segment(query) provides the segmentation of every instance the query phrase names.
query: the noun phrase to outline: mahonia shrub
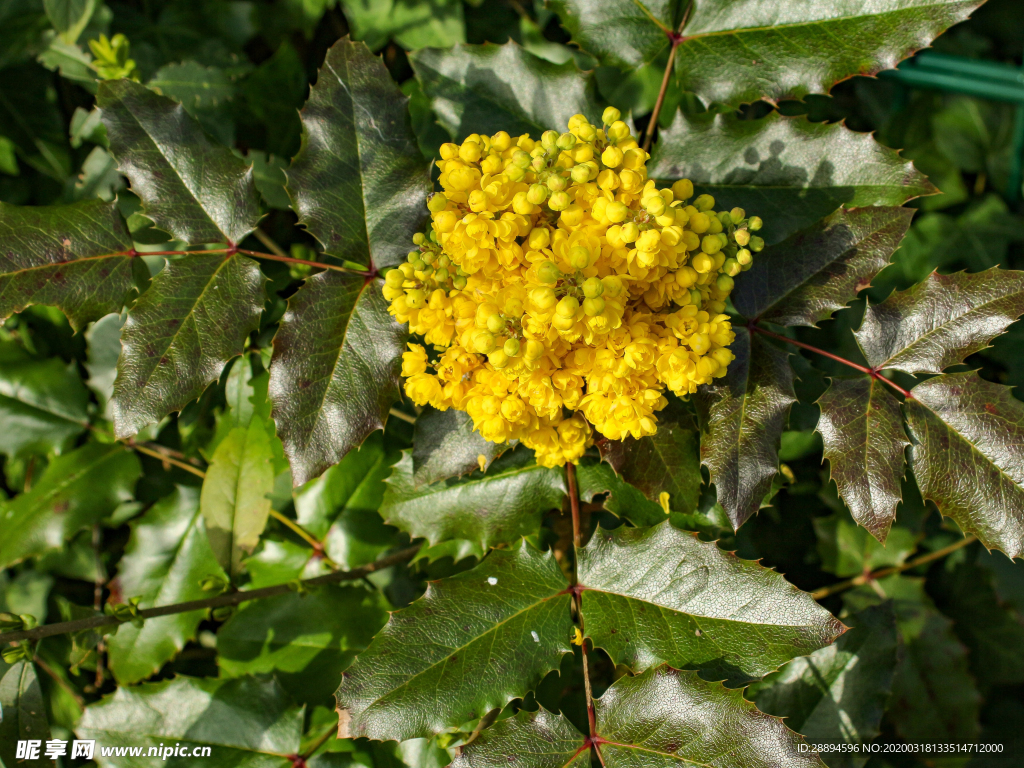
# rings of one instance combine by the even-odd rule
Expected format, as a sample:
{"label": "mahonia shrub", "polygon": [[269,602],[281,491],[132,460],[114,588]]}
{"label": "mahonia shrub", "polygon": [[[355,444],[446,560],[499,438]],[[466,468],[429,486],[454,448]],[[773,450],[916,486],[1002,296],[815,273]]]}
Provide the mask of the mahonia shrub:
{"label": "mahonia shrub", "polygon": [[715,213],[712,195],[693,196],[693,184],[685,178],[662,190],[647,176],[648,153],[640,147],[616,108],[607,108],[600,129],[579,113],[569,120],[566,134],[548,130],[539,137],[471,134],[461,145],[443,144],[438,165],[442,190],[428,197],[432,223],[428,234],[417,233],[406,263],[387,273],[383,290],[392,314],[428,345],[412,344],[402,358],[406,392],[416,404],[467,411],[484,439],[501,444],[516,440],[535,451],[538,463],[548,467],[578,462],[598,434],[610,440],[651,436],[658,430],[656,413],[667,405],[665,390],[684,397],[715,378],[722,378],[734,356],[729,347],[735,337],[725,307],[736,275],[750,267],[764,240],[753,234],[763,223],[739,208]]}

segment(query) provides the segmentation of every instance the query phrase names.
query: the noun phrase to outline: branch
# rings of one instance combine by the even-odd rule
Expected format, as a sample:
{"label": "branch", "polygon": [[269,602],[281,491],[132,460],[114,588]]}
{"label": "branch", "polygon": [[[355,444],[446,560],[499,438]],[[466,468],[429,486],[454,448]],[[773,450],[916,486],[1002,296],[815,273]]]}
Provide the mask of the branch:
{"label": "branch", "polygon": [[[576,619],[579,625],[580,636],[582,640],[580,644],[588,715],[589,735],[592,739],[596,734],[596,712],[592,692],[583,619],[581,600],[581,590],[577,588],[576,559],[574,555],[572,582],[572,592],[575,609]],[[582,539],[580,523],[580,514],[575,465],[570,462],[566,464],[566,474],[569,492],[572,519],[574,548],[579,549],[582,545]],[[603,762],[598,749],[599,759]]]}
{"label": "branch", "polygon": [[845,365],[870,376],[875,379],[883,382],[908,399],[913,399],[912,393],[881,374],[879,370],[860,365],[828,351],[767,330],[757,325],[756,321],[752,321],[746,326],[749,331],[755,332],[818,354]]}
{"label": "branch", "polygon": [[650,17],[661,27],[671,41],[671,47],[663,78],[658,96],[645,131],[644,141],[642,147],[645,151],[649,151],[660,113],[667,91],[678,46],[687,39],[682,36],[682,31],[687,23],[692,4],[691,0],[684,13],[676,32],[666,28],[652,16]]}
{"label": "branch", "polygon": [[[382,569],[410,560],[419,550],[420,545],[414,545],[382,558],[366,566],[348,571],[340,571],[313,578],[253,590],[232,592],[205,599],[139,610],[137,618],[145,619],[213,608],[238,605],[245,602],[282,595],[300,588],[313,587],[345,581],[357,580]],[[26,640],[35,641],[48,637],[126,623],[117,617],[104,615],[72,621],[40,626],[34,629],[0,634],[0,645]]]}
{"label": "branch", "polygon": [[911,569],[929,562],[943,558],[977,540],[977,536],[971,535],[948,546],[926,554],[897,566],[887,567],[870,573],[862,574],[856,577],[814,591],[810,595],[816,600],[841,592],[853,587],[858,586],[895,574]]}

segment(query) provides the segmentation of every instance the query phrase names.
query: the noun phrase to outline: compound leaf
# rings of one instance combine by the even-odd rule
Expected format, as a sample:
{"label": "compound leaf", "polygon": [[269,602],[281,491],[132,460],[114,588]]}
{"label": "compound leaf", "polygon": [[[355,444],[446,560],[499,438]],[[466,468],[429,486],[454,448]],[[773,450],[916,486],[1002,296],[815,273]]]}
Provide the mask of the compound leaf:
{"label": "compound leaf", "polygon": [[42,768],[53,764],[43,756],[43,745],[40,745],[39,759],[31,760],[17,757],[17,746],[19,741],[34,740],[45,742],[51,736],[46,714],[47,707],[34,665],[28,661],[20,661],[8,666],[0,660],[0,708],[4,716],[0,723],[0,766],[23,766],[27,768]]}
{"label": "compound leaf", "polygon": [[122,333],[122,347],[111,405],[117,437],[127,437],[198,397],[210,382],[217,380],[227,362],[241,353],[247,335],[257,328],[265,299],[265,280],[256,261],[242,255],[196,254],[169,261],[129,312]]}
{"label": "compound leaf", "polygon": [[[475,430],[472,418],[464,411],[452,408],[442,411],[427,405],[415,420],[412,455],[413,463],[413,481],[417,487],[464,475],[478,469],[484,469],[511,446],[486,440]],[[480,462],[482,455],[484,462],[482,468]]]}
{"label": "compound leaf", "polygon": [[399,397],[399,376],[406,332],[388,313],[381,282],[330,270],[311,277],[290,300],[275,339],[270,375],[269,395],[281,439],[290,462],[295,486],[301,485],[338,462],[372,432],[383,427],[390,405]]}
{"label": "compound leaf", "polygon": [[426,538],[430,546],[451,539],[464,539],[478,544],[485,549],[535,532],[540,526],[542,515],[549,510],[561,508],[566,492],[564,473],[560,470],[541,466],[535,463],[532,452],[520,449],[504,455],[486,472],[479,471],[460,479],[452,479],[417,488],[414,481],[412,454],[407,451],[389,478],[380,511],[385,521],[407,532],[414,538]]}
{"label": "compound leaf", "polygon": [[408,608],[393,613],[385,627],[345,673],[337,696],[340,719],[339,735],[384,740],[402,740],[428,736],[479,717],[526,693],[570,651],[569,641],[572,628],[568,584],[551,554],[538,552],[524,542],[514,550],[495,550],[476,568],[441,581],[428,583],[427,593]]}
{"label": "compound leaf", "polygon": [[[209,576],[225,577],[211,549],[199,505],[199,488],[178,486],[172,494],[160,500],[133,524],[132,533],[120,563],[114,589],[123,600],[140,597],[139,607],[146,608],[208,598],[199,581]],[[120,684],[135,683],[152,675],[184,648],[193,637],[206,612],[200,610],[149,619],[139,628],[128,622],[120,625],[108,641],[109,665]]]}
{"label": "compound leaf", "polygon": [[32,304],[54,305],[64,312],[76,333],[89,322],[121,309],[125,297],[133,285],[130,252],[132,242],[128,229],[115,204],[94,200],[58,206],[20,207],[0,202],[0,319],[4,319]]}
{"label": "compound leaf", "polygon": [[749,691],[761,711],[786,719],[786,724],[816,744],[862,744],[870,742],[878,733],[880,722],[890,694],[897,657],[897,631],[891,602],[878,606],[868,607],[850,617],[852,628],[835,643],[792,661]]}
{"label": "compound leaf", "polygon": [[128,177],[133,192],[141,198],[145,214],[160,228],[185,243],[238,243],[255,228],[260,217],[259,202],[251,165],[236,157],[228,148],[214,144],[183,106],[131,80],[103,81],[99,87],[97,98],[109,141],[111,154],[118,160],[119,170]]}
{"label": "compound leaf", "polygon": [[936,504],[942,514],[953,518],[963,531],[975,534],[987,548],[999,548],[1011,557],[1020,556],[1024,550],[1024,464],[1020,459],[1020,447],[1024,442],[1024,404],[1014,398],[1009,388],[982,380],[974,371],[936,376],[915,386],[903,404],[911,439],[910,460],[922,496]]}
{"label": "compound leaf", "polygon": [[407,100],[399,91],[380,58],[372,55],[366,45],[343,38],[331,48],[301,115],[304,132],[303,147],[288,171],[287,189],[302,224],[321,242],[327,253],[354,262],[379,268],[400,263],[411,247],[411,237],[426,214],[425,199],[431,188],[429,174],[412,133],[406,108]]}
{"label": "compound leaf", "polygon": [[734,304],[742,314],[786,326],[802,325],[815,326],[854,299],[888,263],[910,225],[913,209],[868,207],[851,210],[840,209],[815,224],[758,254],[747,274],[737,282],[733,298]]}
{"label": "compound leaf", "polygon": [[325,585],[306,595],[292,593],[246,603],[218,632],[218,663],[223,674],[232,678],[248,674],[273,673],[281,684],[297,701],[317,706],[328,703],[345,666],[370,643],[373,635],[386,622],[388,606],[381,593],[356,586]]}
{"label": "compound leaf", "polygon": [[730,115],[688,116],[679,111],[670,127],[661,133],[648,166],[649,177],[671,181],[686,177],[694,183],[697,193],[709,193],[728,207],[738,206],[763,219],[765,228],[758,232],[770,246],[809,226],[840,207],[899,206],[911,198],[937,191],[910,161],[902,159],[898,153],[876,142],[869,134],[856,133],[839,124],[813,123],[802,117],[785,117],[774,111],[761,120],[741,120]]}
{"label": "compound leaf", "polygon": [[0,539],[0,567],[5,568],[30,557],[61,548],[65,541],[80,530],[97,522],[123,502],[130,500],[135,482],[142,470],[135,454],[119,444],[90,443],[54,459],[28,492],[19,495],[9,502],[0,503],[0,523],[3,527],[3,535]]}
{"label": "compound leaf", "polygon": [[666,522],[652,528],[620,528],[610,532],[600,528],[577,554],[579,583],[582,587],[582,610],[587,635],[614,660],[638,672],[663,662],[743,681],[760,677],[798,655],[808,654],[832,642],[845,629],[838,620],[774,571],[720,550],[714,542],[702,542],[693,534],[680,531]]}
{"label": "compound leaf", "polygon": [[701,475],[698,432],[689,414],[663,412],[659,415],[657,433],[638,439],[628,437],[620,441],[606,441],[600,448],[602,457],[625,482],[638,489],[651,501],[660,501],[662,493],[667,493],[670,507],[688,513],[697,506],[703,480]]}
{"label": "compound leaf", "polygon": [[882,382],[872,376],[853,379],[834,378],[828,389],[818,400],[820,414],[817,430],[822,436],[824,456],[829,461],[831,476],[854,519],[881,542],[885,542],[901,498],[901,481],[904,474],[904,450],[909,443],[904,432],[898,403]]}
{"label": "compound leaf", "polygon": [[143,765],[148,748],[167,743],[180,744],[184,751],[199,747],[210,747],[215,765],[236,768],[283,768],[291,763],[288,756],[298,754],[303,724],[303,710],[297,707],[275,680],[249,677],[234,679],[176,677],[170,680],[130,687],[119,687],[115,693],[87,707],[76,731],[79,738],[95,740],[105,747],[142,747],[143,757],[104,755],[97,748],[95,756],[99,765],[126,768]]}
{"label": "compound leaf", "polygon": [[410,62],[431,103],[439,123],[456,139],[461,140],[472,133],[492,134],[504,130],[512,136],[528,133],[537,138],[547,129],[564,130],[571,116],[582,112],[591,122],[600,123],[601,110],[597,99],[593,73],[581,72],[573,61],[556,64],[531,54],[513,41],[503,44],[459,45],[447,50],[427,48],[410,53]]}
{"label": "compound leaf", "polygon": [[44,360],[21,360],[3,361],[0,365],[0,423],[4,424],[0,437],[0,452],[12,458],[30,451],[46,452],[58,452],[69,440],[82,432],[88,423],[89,394],[75,368],[67,365],[57,357]]}
{"label": "compound leaf", "polygon": [[253,415],[248,426],[233,428],[216,449],[204,480],[200,500],[200,506],[213,552],[224,570],[233,576],[239,572],[243,556],[253,552],[266,525],[271,507],[268,495],[274,487],[273,455],[269,427],[259,415]]}
{"label": "compound leaf", "polygon": [[987,347],[990,341],[1000,334],[1024,312],[1024,272],[994,268],[978,273],[958,272],[947,276],[932,272],[926,280],[867,309],[861,327],[855,334],[869,364],[877,368],[893,368],[911,373],[939,373],[947,367],[963,362],[966,357]]}
{"label": "compound leaf", "polygon": [[736,529],[759,509],[778,470],[778,447],[789,407],[796,399],[793,388],[793,375],[788,363],[788,354],[760,338],[751,338],[750,331],[738,327],[732,349],[737,358],[729,365],[726,376],[698,392],[695,398],[702,428],[701,451],[702,463],[709,468],[711,481],[716,487],[718,500]]}

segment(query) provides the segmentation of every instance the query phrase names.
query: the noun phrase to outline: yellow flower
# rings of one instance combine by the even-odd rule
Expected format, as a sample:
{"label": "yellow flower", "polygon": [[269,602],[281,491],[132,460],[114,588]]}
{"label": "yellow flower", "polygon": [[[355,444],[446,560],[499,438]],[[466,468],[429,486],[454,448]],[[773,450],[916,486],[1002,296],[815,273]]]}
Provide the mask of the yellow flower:
{"label": "yellow flower", "polygon": [[516,440],[535,451],[538,463],[552,467],[579,461],[598,433],[613,440],[654,434],[667,390],[683,397],[724,374],[734,357],[728,347],[736,337],[724,309],[736,276],[752,264],[751,243],[762,222],[739,209],[717,212],[711,195],[693,198],[693,185],[685,178],[664,189],[647,177],[648,154],[640,147],[615,108],[606,109],[601,129],[579,114],[568,120],[569,134],[547,133],[539,143],[526,135],[470,135],[461,144],[443,144],[438,163],[441,191],[428,196],[431,227],[418,235],[406,262],[387,274],[383,291],[390,313],[424,343],[410,344],[401,364],[407,394],[416,404],[467,411],[483,438],[497,442]]}

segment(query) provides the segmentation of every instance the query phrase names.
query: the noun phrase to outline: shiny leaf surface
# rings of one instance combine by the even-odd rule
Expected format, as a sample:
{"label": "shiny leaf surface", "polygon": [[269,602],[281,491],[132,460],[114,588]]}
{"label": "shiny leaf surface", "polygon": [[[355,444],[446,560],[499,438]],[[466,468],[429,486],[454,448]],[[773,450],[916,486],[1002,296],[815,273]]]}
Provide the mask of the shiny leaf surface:
{"label": "shiny leaf surface", "polygon": [[68,440],[81,433],[88,422],[89,394],[76,370],[64,364],[61,360],[52,358],[47,360],[0,360],[0,423],[4,424],[0,436],[0,452],[11,458],[33,451],[43,453],[59,451]]}
{"label": "shiny leaf surface", "polygon": [[417,487],[465,475],[481,468],[479,457],[483,456],[485,469],[510,446],[488,441],[475,430],[472,419],[467,412],[451,408],[442,412],[428,405],[417,417],[414,430],[413,463],[413,481]]}
{"label": "shiny leaf surface", "polygon": [[0,764],[7,766],[22,766],[26,768],[41,768],[52,765],[52,761],[45,758],[41,746],[39,758],[34,760],[17,757],[18,742],[26,740],[46,740],[50,738],[50,730],[46,715],[46,704],[33,663],[25,661],[19,661],[9,666],[0,660],[0,710],[4,714],[0,724]]}

